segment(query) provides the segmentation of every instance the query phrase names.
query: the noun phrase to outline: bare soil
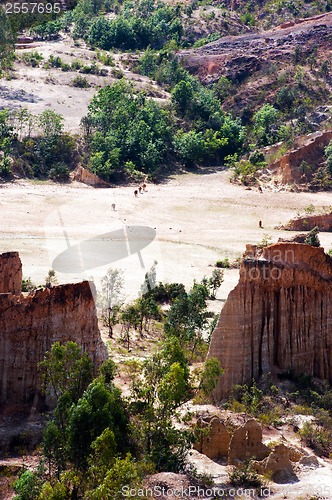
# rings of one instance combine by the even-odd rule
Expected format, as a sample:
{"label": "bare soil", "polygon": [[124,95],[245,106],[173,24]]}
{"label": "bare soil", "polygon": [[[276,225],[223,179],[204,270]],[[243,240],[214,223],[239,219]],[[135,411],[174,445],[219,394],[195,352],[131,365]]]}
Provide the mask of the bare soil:
{"label": "bare soil", "polygon": [[[268,234],[274,242],[281,236],[289,237],[295,233],[273,229],[276,225],[285,223],[310,204],[315,205],[316,213],[331,204],[331,193],[281,192],[265,191],[260,194],[256,188],[249,190],[229,182],[229,171],[216,171],[203,174],[190,173],[174,176],[161,185],[148,184],[147,191],[136,198],[134,194],[135,186],[96,189],[79,183],[63,184],[18,180],[14,182],[0,185],[0,201],[2,220],[0,236],[0,251],[19,251],[23,262],[23,273],[37,283],[43,283],[48,270],[54,267],[60,283],[78,281],[84,278],[93,278],[97,283],[110,267],[124,270],[127,298],[135,298],[147,272],[157,260],[157,281],[182,282],[189,287],[194,279],[199,280],[205,275],[211,275],[215,262],[226,257],[231,261],[241,256],[244,252],[246,243],[258,243]],[[225,282],[217,294],[216,311],[220,311],[220,301],[225,299],[238,280],[238,269],[225,270]],[[328,250],[332,245],[332,234],[320,233],[321,244]],[[123,247],[118,237],[125,228],[130,246]],[[135,233],[134,241],[129,240],[131,229]],[[258,228],[260,219],[265,229]],[[111,208],[112,202],[117,206],[114,212]]]}

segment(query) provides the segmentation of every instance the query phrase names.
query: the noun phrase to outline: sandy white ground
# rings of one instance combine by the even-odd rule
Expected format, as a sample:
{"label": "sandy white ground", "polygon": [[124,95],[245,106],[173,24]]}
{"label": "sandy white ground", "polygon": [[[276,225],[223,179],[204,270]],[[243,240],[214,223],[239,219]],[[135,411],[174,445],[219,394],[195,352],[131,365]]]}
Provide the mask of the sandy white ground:
{"label": "sandy white ground", "polygon": [[[174,176],[166,183],[157,185],[149,184],[145,193],[135,199],[134,186],[103,189],[96,189],[77,183],[62,185],[50,183],[21,180],[1,185],[0,192],[1,226],[0,233],[0,251],[18,250],[21,254],[24,276],[29,276],[37,283],[43,283],[48,270],[55,267],[60,284],[92,277],[98,282],[110,267],[122,269],[124,273],[128,297],[135,297],[146,272],[157,261],[157,280],[169,282],[178,281],[190,286],[194,279],[199,280],[205,275],[210,275],[216,260],[227,257],[231,260],[242,255],[247,243],[259,243],[265,234],[271,235],[274,242],[282,235],[292,236],[290,232],[274,230],[277,224],[285,222],[312,203],[317,209],[330,206],[331,193],[295,193],[266,191],[262,194],[255,189],[248,191],[243,187],[229,183],[229,172],[220,171],[203,175],[187,174]],[[141,226],[134,246],[119,247],[111,242],[112,238],[128,227],[137,231],[137,226]],[[225,299],[238,280],[238,269],[225,271],[225,281],[218,295],[218,299]],[[332,248],[332,234],[320,233],[321,244],[327,249]],[[263,220],[264,230],[258,227],[258,220]],[[116,211],[112,211],[111,204],[116,203]]]}

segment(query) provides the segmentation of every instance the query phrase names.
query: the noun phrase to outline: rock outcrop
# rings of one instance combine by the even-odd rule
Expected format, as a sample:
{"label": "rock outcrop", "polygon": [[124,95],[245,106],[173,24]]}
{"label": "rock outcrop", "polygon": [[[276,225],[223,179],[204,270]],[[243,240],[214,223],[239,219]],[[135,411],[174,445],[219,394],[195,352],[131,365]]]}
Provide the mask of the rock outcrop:
{"label": "rock outcrop", "polygon": [[70,175],[71,179],[74,181],[82,182],[83,183],[89,185],[93,187],[110,187],[110,184],[103,180],[99,177],[93,173],[83,167],[79,165]]}
{"label": "rock outcrop", "polygon": [[308,215],[295,218],[291,220],[285,225],[278,228],[291,231],[309,231],[316,227],[323,232],[332,232],[332,211],[331,213],[316,215]]}
{"label": "rock outcrop", "polygon": [[291,369],[299,373],[305,373],[332,382],[332,259],[320,248],[298,243],[279,243],[264,248],[260,255],[257,247],[249,245],[241,266],[239,283],[229,295],[212,336],[208,357],[215,357],[219,359],[224,371],[214,395],[219,401],[228,394],[234,385],[248,383],[266,373]]}
{"label": "rock outcrop", "polygon": [[[38,290],[26,296],[13,294],[13,287],[11,283],[15,283],[14,292],[18,285],[13,276],[6,284],[2,283],[2,290],[9,283],[9,293],[0,293],[0,403],[31,404],[38,392],[39,378],[37,367],[38,363],[44,358],[45,353],[55,341],[65,342],[70,340],[78,343],[91,356],[96,368],[107,358],[106,348],[101,339],[100,335],[92,290],[93,284],[86,281],[81,283],[62,285],[48,289]],[[6,259],[3,255],[1,260],[3,269],[12,269],[16,266],[21,285],[21,268],[18,263],[19,258],[17,254],[10,254],[7,258],[7,267],[2,261]]]}
{"label": "rock outcrop", "polygon": [[223,421],[216,416],[207,421],[201,418],[197,422],[197,427],[200,431],[199,436],[199,441],[194,446],[195,449],[201,453],[212,459],[224,458],[228,456],[231,435]]}
{"label": "rock outcrop", "polygon": [[212,83],[218,81],[220,77],[224,75],[230,79],[239,82],[262,68],[274,62],[286,61],[292,61],[295,46],[300,46],[303,54],[310,53],[312,46],[322,46],[327,50],[331,47],[332,17],[330,13],[322,16],[304,19],[298,24],[292,23],[260,33],[250,33],[237,36],[225,36],[200,48],[184,50],[179,55],[188,69],[199,77],[204,83]]}
{"label": "rock outcrop", "polygon": [[310,180],[311,175],[303,171],[299,168],[304,160],[309,167],[311,173],[315,172],[324,159],[324,148],[328,145],[332,138],[332,130],[328,130],[323,132],[317,132],[308,135],[304,144],[293,150],[283,155],[280,159],[269,165],[269,170],[273,171],[273,174],[279,177],[281,182],[285,184],[294,182],[299,183],[303,180],[304,183]]}
{"label": "rock outcrop", "polygon": [[245,425],[240,427],[234,431],[229,447],[228,458],[228,463],[231,465],[235,465],[239,463],[253,458],[259,461],[267,457],[270,453],[270,449],[262,443],[262,429],[260,424],[254,419],[249,419]]}
{"label": "rock outcrop", "polygon": [[255,467],[258,473],[263,474],[269,473],[272,477],[275,482],[287,483],[296,478],[293,467],[293,465],[290,459],[290,449],[283,444],[280,444],[275,446],[274,450],[263,461],[254,463]]}
{"label": "rock outcrop", "polygon": [[0,254],[0,294],[9,292],[15,295],[20,295],[22,288],[22,266],[21,261],[17,252],[9,252]]}

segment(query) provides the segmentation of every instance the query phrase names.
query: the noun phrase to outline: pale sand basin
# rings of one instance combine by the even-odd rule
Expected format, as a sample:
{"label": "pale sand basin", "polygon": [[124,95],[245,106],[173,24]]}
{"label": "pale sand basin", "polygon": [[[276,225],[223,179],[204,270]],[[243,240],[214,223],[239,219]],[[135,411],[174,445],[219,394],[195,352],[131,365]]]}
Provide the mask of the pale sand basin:
{"label": "pale sand basin", "polygon": [[[41,283],[50,268],[55,267],[60,284],[92,277],[98,282],[110,267],[124,269],[128,299],[136,296],[145,275],[156,259],[157,263],[157,280],[169,282],[178,281],[190,286],[194,279],[199,280],[205,275],[211,275],[215,261],[227,257],[231,260],[242,255],[247,243],[260,243],[264,234],[272,235],[274,242],[280,236],[293,234],[288,232],[274,230],[275,225],[286,222],[300,210],[312,203],[317,208],[330,205],[331,193],[313,193],[265,192],[261,194],[255,189],[248,191],[244,187],[230,184],[228,171],[203,175],[187,174],[174,176],[165,184],[148,184],[147,192],[135,199],[133,186],[104,189],[96,189],[77,183],[65,185],[20,180],[13,183],[3,184],[0,189],[2,222],[0,236],[0,252],[15,250],[20,252],[23,263],[23,276],[31,276],[34,282]],[[238,269],[225,271],[225,281],[218,294],[218,299],[224,299],[237,282]],[[320,233],[321,244],[328,250],[332,245],[332,234]],[[264,230],[258,227],[258,220],[263,220]],[[116,211],[111,210],[112,203],[116,203]]]}

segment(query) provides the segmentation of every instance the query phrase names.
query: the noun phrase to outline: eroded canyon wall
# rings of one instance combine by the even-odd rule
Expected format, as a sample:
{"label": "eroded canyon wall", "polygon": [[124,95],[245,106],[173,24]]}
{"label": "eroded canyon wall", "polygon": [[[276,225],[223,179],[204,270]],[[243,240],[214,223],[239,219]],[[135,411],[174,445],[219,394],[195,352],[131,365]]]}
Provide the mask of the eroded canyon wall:
{"label": "eroded canyon wall", "polygon": [[319,231],[326,232],[332,232],[332,212],[329,213],[316,215],[307,215],[299,217],[292,219],[285,225],[278,228],[293,231],[311,231],[314,227],[318,227]]}
{"label": "eroded canyon wall", "polygon": [[326,131],[313,133],[308,135],[306,142],[296,149],[288,152],[275,162],[269,165],[269,167],[275,175],[278,175],[283,183],[300,182],[303,177],[303,173],[299,167],[304,160],[311,168],[312,172],[316,171],[318,166],[325,160],[324,151],[326,146],[328,145],[332,138],[332,130],[328,130]]}
{"label": "eroded canyon wall", "polygon": [[292,369],[296,372],[308,374],[332,382],[332,259],[321,249],[298,243],[279,243],[264,248],[263,252],[258,256],[256,247],[248,245],[241,267],[239,283],[229,295],[212,336],[208,357],[218,357],[224,370],[215,393],[216,398],[221,399],[229,393],[234,384],[241,384],[250,382],[269,372]]}
{"label": "eroded canyon wall", "polygon": [[[100,335],[92,290],[93,284],[86,281],[81,283],[61,285],[48,289],[38,290],[26,296],[9,293],[0,293],[0,403],[11,402],[20,404],[31,403],[38,390],[39,378],[37,367],[38,363],[44,358],[45,353],[55,341],[65,342],[70,340],[78,343],[91,356],[96,368],[108,357],[105,346],[101,339]],[[16,263],[15,259],[10,256],[11,262]]]}
{"label": "eroded canyon wall", "polygon": [[15,295],[20,295],[22,288],[22,266],[20,258],[18,252],[9,252],[0,254],[0,294],[9,292]]}

